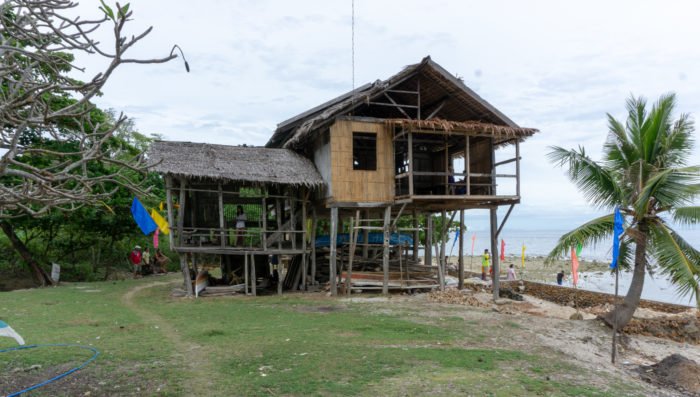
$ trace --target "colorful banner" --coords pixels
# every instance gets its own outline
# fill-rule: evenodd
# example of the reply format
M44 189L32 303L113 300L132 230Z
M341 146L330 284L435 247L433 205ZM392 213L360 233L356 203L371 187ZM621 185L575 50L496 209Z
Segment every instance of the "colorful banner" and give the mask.
M159 234L160 230L158 229L156 229L153 236L153 245L154 249L158 249L159 245Z
M472 258L474 255L474 250L476 238L476 234L474 233L471 240L472 240L471 253Z
M144 235L148 235L154 231L159 227L138 199L134 197L131 208L131 212L134 219Z
M156 210L152 208L150 214L150 215L153 220L157 225L159 230L164 234L169 234L169 224L166 219L161 216Z
M522 244L521 261L521 266L524 270L525 264L525 257L526 247L524 243Z
M578 271L579 263L577 255L576 250L573 246L571 249L572 269L571 267L573 283L574 287L578 286L577 285L578 279Z
M506 245L504 240L502 238L501 242L501 246L500 259L501 261L505 261L505 249Z
M619 249L620 243L619 239L623 232L623 218L620 212L619 207L616 207L614 215L614 225L613 232L614 230L613 240L613 244L612 261L610 265L610 269L615 270L618 265Z

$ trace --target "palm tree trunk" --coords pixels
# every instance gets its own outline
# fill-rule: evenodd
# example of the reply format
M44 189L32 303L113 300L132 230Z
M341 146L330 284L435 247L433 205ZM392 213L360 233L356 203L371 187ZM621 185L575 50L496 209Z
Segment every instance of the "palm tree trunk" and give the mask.
M42 286L52 285L53 281L47 273L41 267L36 261L31 253L25 245L16 234L12 225L6 221L0 222L0 227L9 239L13 247L20 255L29 267L36 282Z
M631 284L622 304L616 305L615 309L603 316L604 322L611 326L617 318L617 329L620 330L626 326L632 318L635 311L639 304L644 284L647 261L646 256L646 248L648 236L648 226L644 223L640 223L638 227L639 237L636 242L635 257L635 265Z

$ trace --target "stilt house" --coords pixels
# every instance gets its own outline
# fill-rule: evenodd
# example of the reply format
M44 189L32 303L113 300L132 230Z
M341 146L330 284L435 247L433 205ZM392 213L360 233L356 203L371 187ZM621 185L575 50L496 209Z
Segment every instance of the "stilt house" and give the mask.
M256 293L258 287L276 285L276 289L307 290L329 282L331 292L337 295L339 285L346 294L353 289L415 289L444 287L447 271L445 256L446 224L434 226L432 214L441 213L444 220L459 213L460 234L459 277L461 285L465 273L462 261L464 210L479 208L491 210L491 248L495 271L499 271L496 238L514 205L520 202L520 143L538 130L519 126L428 57L386 80L372 82L280 123L265 148L174 142L156 142L149 153L154 169L166 178L169 220L174 229L170 246L181 254L183 271L188 281L188 253L195 267L197 254L220 254L224 279L243 278L246 292ZM508 206L509 210L499 226L496 218L498 206ZM240 207L246 218L244 228L235 228ZM274 264L284 262L284 269L270 269L269 258ZM497 149L510 155L496 162ZM434 243L439 258L433 259Z

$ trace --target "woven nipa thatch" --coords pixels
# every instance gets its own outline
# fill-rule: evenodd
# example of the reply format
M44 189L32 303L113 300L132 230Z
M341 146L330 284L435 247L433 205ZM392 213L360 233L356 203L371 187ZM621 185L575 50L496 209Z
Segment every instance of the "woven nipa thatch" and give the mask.
M323 180L311 161L287 149L220 145L188 142L156 141L152 145L148 152L149 164L152 170L161 174L187 178L208 179L256 184L275 184L313 187L323 184Z
M499 139L503 139L518 138L523 139L533 135L539 131L533 128L513 127L475 121L451 121L439 119L421 120L399 119L388 119L384 122L391 128L399 127L405 129L415 131L423 130L425 131L458 132L476 136L487 136Z

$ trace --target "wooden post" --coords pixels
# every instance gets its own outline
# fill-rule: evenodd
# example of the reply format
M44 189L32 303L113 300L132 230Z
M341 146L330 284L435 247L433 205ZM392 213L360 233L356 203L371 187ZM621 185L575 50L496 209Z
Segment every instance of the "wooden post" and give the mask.
M183 233L186 204L186 194L185 190L186 186L186 181L183 177L180 182L180 191L179 193L180 199L178 215L178 246L182 247L183 243ZM186 257L185 253L179 251L181 267L181 271L183 275L185 283L185 291L187 297L192 297L194 293Z
M369 252L369 229L365 228L364 230L363 228L363 243L362 258L366 260L367 258L368 260ZM370 216L370 212L369 210L365 210L365 218L366 222L369 222ZM371 226L369 225L371 224L367 223L363 226ZM358 224L355 226L359 226L359 222Z
M338 213L338 208L334 206L331 210L330 239L330 264L329 262L330 272L329 274L330 278L330 290L332 296L337 296L337 265L336 261L337 249L337 235Z
M520 194L520 158L519 139L516 139L515 151L516 161L516 194L519 198Z
M464 234L465 230L464 223L465 219L464 218L464 211L462 208L460 211L459 247L458 268L458 287L460 290L464 288L464 262L463 258L464 242Z
M174 230L175 226L173 212L173 207L172 192L173 186L172 181L172 177L168 175L165 179L166 181L166 190L167 212L168 222L170 226L170 232L168 235L170 250L174 250Z
M266 197L262 197L262 233L261 240L263 252L267 250L267 204ZM264 194L267 195L267 192ZM279 271L278 269L278 273L279 275Z
M289 230L291 231L292 247L293 250L296 250L297 231L296 212L295 210L296 204L292 195L288 191L288 198L290 210L290 226Z
M445 289L446 279L446 270L447 272L446 263L446 242L448 234L448 225L446 215L446 210L443 209L441 214L443 224L439 234L440 242L439 259L438 263L440 272L439 271L440 279L440 289L443 290Z
M471 174L470 167L470 139L469 135L465 135L465 172L466 174L464 179L465 183L465 189L466 195L471 195L470 186L470 172Z
M449 138L445 137L445 143L444 154L445 158L444 165L444 173L445 171L444 179L444 183L445 187L444 192L446 195L450 193L449 188L449 165L450 161L449 156L449 152L448 139Z
M432 215L429 211L425 216L427 217L426 224L427 222L426 238L426 242L424 248L424 254L425 262L424 260L426 266L432 266L432 244L433 224L433 220Z
M245 290L245 295L249 295L249 268L248 257L247 253L244 253L244 260Z
M283 283L282 270L283 266L282 265L282 261L280 255L277 254L277 268L278 280L277 289L278 295L282 295L283 291Z
M199 275L199 271L197 261L197 254L193 252L192 255L192 267L194 271L195 275L195 276Z
M316 283L316 260L317 262L316 253L316 249L315 242L316 238L317 220L316 208L314 206L312 209L312 219L311 242L311 276L312 284L315 285Z
M495 147L494 145L495 139L493 138L490 139L491 161L491 195L495 196L497 195L496 188L496 166Z
M389 250L390 236L391 206L387 206L385 210L383 231L384 235L383 248L383 274L384 272L382 294L387 295L388 294L389 272Z
M278 250L282 250L282 244L284 233L283 235L282 228L282 207L280 203L281 199L280 198L276 198L276 214L277 222L278 244Z
M220 240L220 245L222 248L225 247L226 234L225 229L224 206L222 185L220 182L218 185L218 192L219 214L219 218L220 236L221 242Z
M302 193L302 244L302 267L302 287L305 292L307 288L307 276L308 264L307 241L307 229L306 198L304 194Z
M492 207L490 210L490 225L491 247L491 256L493 272L492 279L493 296L494 300L499 299L499 289L500 285L499 274L499 262L498 245L497 222L497 207Z
M420 243L419 240L420 234L419 236L418 224L419 226L418 219L418 214L416 210L413 210L412 214L413 220L413 260L417 262L418 260L418 255Z
M252 291L252 295L256 297L256 286L257 282L256 273L256 268L255 263L254 256L251 252L250 256L251 280L252 284L251 285Z
M346 286L346 294L349 295L351 294L352 282L352 271L353 261L357 244L357 239L359 232L360 222L359 224L360 214L360 210L356 210L356 215L354 224L353 228L353 222L352 217L350 222L351 238L350 251L345 284Z
M408 157L409 163L408 174L409 184L408 182L409 190L409 195L413 197L414 191L414 184L413 173L414 169L413 152L413 145L412 132L409 128L408 135Z

